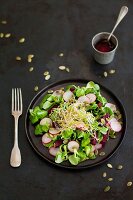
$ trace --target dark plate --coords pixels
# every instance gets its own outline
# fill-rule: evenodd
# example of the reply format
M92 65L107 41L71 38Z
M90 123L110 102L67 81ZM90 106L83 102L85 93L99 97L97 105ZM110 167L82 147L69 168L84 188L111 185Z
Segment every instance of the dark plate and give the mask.
M49 154L48 149L43 146L41 142L41 137L38 137L34 135L34 128L31 124L29 120L29 109L31 109L35 107L35 106L39 104L43 97L47 92L49 90L56 90L62 87L64 87L70 84L73 84L81 86L85 85L88 81L89 80L62 80L64 81L57 82L53 84L48 86L43 89L34 97L29 106L26 114L25 123L25 127L27 136L30 142L30 143L36 152L46 160L51 163L58 166L66 168L76 169L80 169L84 168L91 167L98 165L106 161L114 154L122 142L123 139L126 131L126 115L124 109L122 105L116 96L110 91L98 83L100 86L102 95L107 98L108 101L115 104L122 115L123 126L122 131L118 133L116 139L110 139L105 146L101 151L103 151L106 153L105 156L99 156L94 160L88 160L83 162L76 166L72 166L68 161L60 164L56 164L54 161L54 158Z

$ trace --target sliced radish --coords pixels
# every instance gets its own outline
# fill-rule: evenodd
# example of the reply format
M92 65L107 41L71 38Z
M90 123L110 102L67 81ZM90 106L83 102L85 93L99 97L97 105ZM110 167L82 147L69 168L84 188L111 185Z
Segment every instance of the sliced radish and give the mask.
M116 111L116 106L115 105L111 103L108 103L104 106L112 109L112 111Z
M119 121L115 118L113 118L109 120L108 123L110 124L112 122L117 122Z
M68 144L68 149L70 152L74 152L75 148L77 151L79 148L79 143L75 141L70 141Z
M59 148L52 147L50 148L49 149L49 153L53 156L57 156L55 155L59 152Z
M61 97L62 95L62 91L60 90L55 90L57 91L53 91L55 92L51 95Z
M67 91L63 94L63 98L67 103L73 96L73 91L72 93L69 89L69 91Z
M61 132L59 131L61 130L54 128L50 128L49 131L50 134L55 135Z
M44 118L40 121L40 125L44 125L47 124L51 126L52 126L52 120L49 118Z
M97 143L94 147L96 151L97 150L98 150L102 148L102 144Z
M51 138L49 137L47 133L45 133L42 137L42 142L43 144L47 144L51 142Z
M112 121L110 124L111 129L116 132L120 132L122 128L121 124L117 121Z
M89 98L91 104L92 103L96 100L96 95L92 93L90 93L85 96L88 98Z
M89 97L88 99L86 96L82 96L78 98L78 101L82 103L90 103Z

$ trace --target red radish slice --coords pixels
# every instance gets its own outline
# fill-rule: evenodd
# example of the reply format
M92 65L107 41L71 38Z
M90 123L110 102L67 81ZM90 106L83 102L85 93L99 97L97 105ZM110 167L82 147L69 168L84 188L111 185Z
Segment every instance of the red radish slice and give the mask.
M69 90L70 91L66 91L63 95L63 99L67 102L73 97L73 93Z
M117 121L112 121L110 124L111 129L116 132L120 132L122 128L121 124Z
M61 132L59 131L61 130L54 128L50 128L49 131L50 134L55 135Z
M82 103L90 103L89 97L88 99L86 96L82 96L78 98L78 101Z
M51 142L51 138L49 137L47 133L43 135L42 138L42 142L43 144L47 144Z
M79 143L75 141L70 141L68 144L68 149L70 152L74 152L75 148L77 151L79 148Z
M108 103L104 106L112 109L112 111L116 111L116 106L115 105L111 103Z
M52 147L49 149L49 153L53 156L57 156L55 155L59 152L59 148Z
M92 103L96 100L96 95L92 93L90 93L85 96L88 98L89 98L91 104Z
M49 118L44 118L40 121L40 125L44 125L47 124L51 126L52 126L52 120Z
M57 91L53 91L55 92L51 95L61 97L62 95L62 91L60 90L55 90Z
M94 146L95 150L98 150L102 148L102 144L98 144L98 143Z
M113 122L117 122L119 121L115 118L113 118L109 120L108 123L111 124Z

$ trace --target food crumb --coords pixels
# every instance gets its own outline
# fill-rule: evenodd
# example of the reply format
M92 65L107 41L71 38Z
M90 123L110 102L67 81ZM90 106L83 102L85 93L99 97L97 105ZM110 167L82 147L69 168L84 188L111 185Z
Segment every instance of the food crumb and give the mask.
M20 38L19 41L19 43L24 43L25 42L25 38Z
M47 76L46 74L45 80L49 80L51 76L50 75L49 73Z
M108 175L107 174L105 171L103 174L103 178L104 178Z
M113 181L113 178L109 177L111 178L108 178L109 183L110 182Z
M21 57L20 56L16 56L16 60L19 61L21 60Z
M112 68L109 72L110 74L114 74L115 72L114 68L113 70Z
M46 71L43 73L44 75L45 76L49 75L49 71Z
M130 181L128 182L127 183L127 187L131 187L132 186L132 182Z
M11 33L6 33L5 36L5 38L7 38L11 37Z
M112 164L108 163L107 166L109 168L113 168Z
M118 165L117 168L119 170L120 170L124 167L122 165Z
M29 72L31 72L35 69L32 67L31 67L29 68Z
M106 186L104 189L104 192L108 192L110 190L110 186Z
M100 156L104 156L105 154L105 152L100 152L99 154Z
M34 89L34 91L38 91L39 87L38 89L38 86L35 86Z
M70 72L70 70L67 66L66 71L69 72Z
M60 71L61 70L65 70L67 68L64 66L59 66Z
M32 62L32 58L35 56L33 54L29 54L28 57L28 62Z
M60 52L59 57L63 57L64 55L65 54L61 53Z
M108 75L109 74L105 71L103 75L105 76L103 77L107 77Z
M3 25L7 24L7 21L6 20L2 20L1 23L1 24L5 24Z
M4 33L0 33L0 38L3 38L4 37Z

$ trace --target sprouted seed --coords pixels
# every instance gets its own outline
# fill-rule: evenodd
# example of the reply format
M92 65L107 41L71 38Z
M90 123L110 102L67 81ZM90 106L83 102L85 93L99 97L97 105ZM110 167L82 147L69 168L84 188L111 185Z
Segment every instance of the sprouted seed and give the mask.
M21 60L21 57L20 56L16 56L16 60L19 61Z

